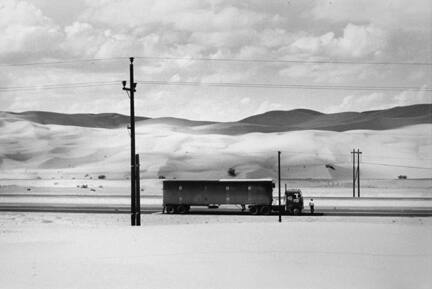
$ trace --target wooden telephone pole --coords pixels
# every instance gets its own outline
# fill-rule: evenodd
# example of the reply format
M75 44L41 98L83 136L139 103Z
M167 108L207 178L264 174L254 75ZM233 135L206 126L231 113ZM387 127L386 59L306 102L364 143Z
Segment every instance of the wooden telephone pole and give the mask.
M140 218L140 214L138 213L139 207L138 208L139 201L137 201L137 194L139 198L139 189L137 192L137 185L136 178L137 174L136 169L136 164L135 141L135 122L134 99L134 94L136 91L136 87L137 83L134 82L134 68L133 64L134 58L130 56L130 63L129 67L130 77L130 87L128 88L126 87L127 81L122 81L123 90L129 92L130 104L130 123L131 149L131 226L140 225L140 220L137 219Z
M351 153L353 156L353 198L355 198L356 185L357 183L357 197L360 198L360 154L362 154L362 153L358 148L357 151L354 148L353 151Z
M141 218L140 213L141 215L140 193L140 165L139 154L136 154L135 157L135 210L135 225L140 226L141 224Z
M278 205L279 211L278 209L279 216L278 221L280 222L282 221L281 214L281 176L280 159L281 151L278 151Z

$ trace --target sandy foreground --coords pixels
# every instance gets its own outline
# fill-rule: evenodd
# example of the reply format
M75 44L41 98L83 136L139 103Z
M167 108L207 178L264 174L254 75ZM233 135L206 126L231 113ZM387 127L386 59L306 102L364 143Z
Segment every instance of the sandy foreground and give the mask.
M277 223L277 216L215 216L201 215L187 216L152 214L142 216L143 227L129 227L129 215L90 214L27 213L0 213L0 288L227 288L432 288L432 218L318 217L283 217L283 223Z

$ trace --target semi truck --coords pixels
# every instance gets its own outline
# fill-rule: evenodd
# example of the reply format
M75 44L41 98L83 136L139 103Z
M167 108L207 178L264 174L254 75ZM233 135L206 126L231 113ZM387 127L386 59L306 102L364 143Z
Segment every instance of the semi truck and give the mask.
M285 190L280 208L277 199L273 199L273 194L274 182L270 179L230 179L208 180L163 180L163 213L174 214L187 214L192 206L205 206L209 208L218 208L222 205L239 205L243 212L247 208L250 213L254 215L266 215L280 211L284 214L301 214L304 207L302 194L300 190Z

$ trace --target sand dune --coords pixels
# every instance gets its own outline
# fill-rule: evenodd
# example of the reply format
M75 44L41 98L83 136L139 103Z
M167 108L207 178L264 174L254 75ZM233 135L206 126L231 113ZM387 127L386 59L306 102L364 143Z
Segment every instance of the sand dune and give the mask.
M238 122L242 123L261 125L254 128L258 132L271 132L301 130L312 130L310 129L337 131L345 131L357 129L382 130L391 129L407 126L425 123L432 123L432 104L422 104L403 107L397 107L385 110L370 111L358 113L359 112L348 112L329 114L324 114L316 111L300 109L289 111L273 111L247 118ZM245 130L251 131L250 127Z
M113 113L91 114L67 114L39 111L29 111L20 113L6 112L0 112L0 117L9 119L10 120L25 120L40 124L50 124L70 126L88 127L111 128L116 128L127 125L129 122L129 117L124 115ZM149 119L145 117L137 117L137 121Z
M276 177L276 151L282 150L282 171L284 177L293 178L350 179L351 175L351 149L358 146L363 151L362 162L362 177L367 178L394 178L403 173L411 177L431 177L431 170L413 168L417 167L431 167L432 151L432 125L425 124L393 130L379 131L366 130L341 132L319 131L299 131L279 133L252 133L241 135L193 134L177 131L175 127L157 125L137 126L137 150L141 155L142 177L155 178L159 176L182 178L226 178L229 167L235 168L239 177L253 178L264 177ZM50 178L67 178L74 177L81 178L87 174L106 174L110 178L126 178L129 174L129 135L125 129L108 129L32 124L21 121L3 124L0 136L0 178L33 178L37 177ZM397 167L376 165L370 163L389 164ZM329 164L336 169L329 169L325 164ZM412 166L412 168L396 166Z
M142 120L138 122L138 125L147 125L152 124L169 125L173 126L190 127L200 126L207 125L215 123L216 122L202 121L196 121L178 118L168 117L163 117L159 118Z
M289 111L271 111L258 115L252 116L241 120L238 122L245 123L253 124L270 125L278 125L297 124L311 119L320 116L324 114L313 110L301 109L296 109Z
M222 122L196 121L178 118L166 117L157 118L137 117L138 125L152 125L156 124L174 126L185 130L190 129L190 133L211 133L237 135L254 132L260 132L264 133L303 130L315 130L344 131L360 129L377 130L393 129L417 124L432 123L432 104L421 104L382 110L360 112L347 112L328 114L306 109L299 109L287 111L271 111L243 119L236 122ZM107 128L117 128L128 125L129 120L128 116L113 113L95 114L63 114L50 112L31 111L20 113L0 112L0 123L6 119L10 120L24 120L42 124L52 124L84 127Z
M246 122L224 123L198 122L172 118L142 120L137 123L137 152L141 154L141 173L143 177L152 178L163 176L169 178L225 178L229 168L234 168L240 177L251 178L276 177L276 151L282 150L282 176L288 178L350 179L352 175L351 150L356 147L362 149L362 178L394 178L400 175L406 175L410 178L430 178L432 163L432 125L430 121L430 104L365 113L343 113L328 115L300 109L294 113L278 112L274 120L268 119L273 112L266 113L263 118L251 119L256 124ZM61 114L35 113L20 114L0 113L0 178L59 178L82 177L87 174L105 174L112 178L127 178L129 174L129 135L125 127L112 128L126 119L113 114L77 116L69 115L63 119ZM286 114L298 117L297 124L292 124L291 128L301 127L294 131L280 124ZM365 126L383 128L396 125L404 125L400 128L383 130L357 129ZM416 125L404 126L411 121L426 123ZM301 128L315 126L320 128L313 130ZM326 127L341 128L330 132ZM110 121L104 124L99 123L106 118ZM52 122L58 124L41 124Z

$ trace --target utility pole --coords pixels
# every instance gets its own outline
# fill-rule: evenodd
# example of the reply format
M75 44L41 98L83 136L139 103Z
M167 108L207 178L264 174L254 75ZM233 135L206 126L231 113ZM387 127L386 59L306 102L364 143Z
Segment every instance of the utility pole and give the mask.
M353 156L353 198L355 198L355 197L356 183L357 185L357 197L360 198L360 154L362 154L362 153L358 148L357 151L354 149L353 150L351 153ZM357 156L357 164L356 161L356 154Z
M127 81L122 81L123 90L129 91L130 105L130 125L131 147L131 225L134 226L136 225L136 184L135 179L136 175L135 164L135 122L134 99L134 93L136 90L136 84L134 81L134 69L133 64L134 58L130 56L130 63L129 67L130 73L130 86L128 89L126 86Z
M355 194L356 178L355 161L355 156L356 152L354 148L353 151L351 153L353 157L353 198L355 198Z
M135 202L136 206L136 216L135 214L136 220L136 225L139 226L141 225L141 219L140 212L141 214L140 195L140 165L139 154L136 154L135 162L136 174L136 180L135 178L136 184L136 196L135 194L136 200Z
M278 205L279 211L278 209L279 214L279 218L278 221L280 222L282 221L281 216L281 176L280 159L281 151L278 151Z
M358 193L358 198L360 198L360 154L362 154L358 148L357 150L357 177Z

